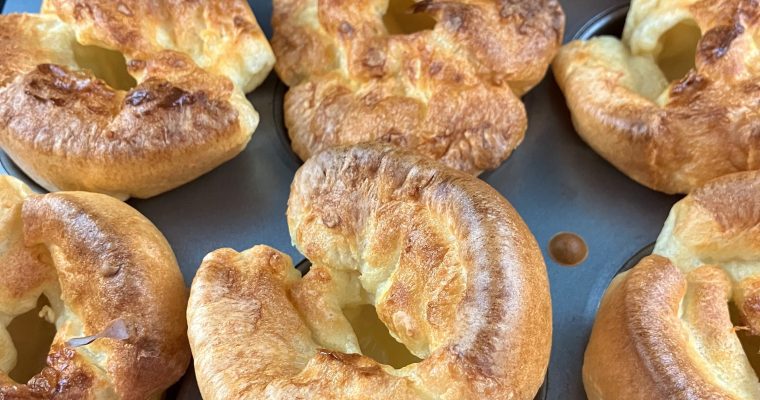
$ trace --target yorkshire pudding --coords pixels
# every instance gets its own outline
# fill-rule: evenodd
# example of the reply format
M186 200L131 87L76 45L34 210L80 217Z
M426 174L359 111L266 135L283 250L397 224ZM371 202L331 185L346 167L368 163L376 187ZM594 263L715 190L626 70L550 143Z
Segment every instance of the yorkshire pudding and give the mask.
M252 90L266 77L274 62L272 52L247 3L242 0L207 1L141 0L118 2L107 0L45 0L40 14L11 14L0 17L0 145L23 171L47 190L82 190L108 194L121 199L132 197L148 198L187 183L232 158L244 149L258 123L258 115L243 93Z
M713 180L674 206L652 254L631 270L618 276L610 286L602 301L586 352L583 373L586 391L590 399L760 399L760 384L750 362L758 366L757 349L745 352L736 331L745 330L749 343L760 334L760 196L760 170L729 175ZM734 327L729 302L735 306L737 323L745 326Z
M500 194L479 179L386 145L375 144L329 149L311 158L297 173L291 189L287 217L294 244L313 262L311 270L302 279L286 255L262 245L240 253L227 248L210 253L204 260L193 283L188 308L189 334L199 386L205 399L281 398L350 399L379 398L408 399L531 399L540 387L548 364L551 341L551 309L545 265L536 241L517 213ZM347 317L351 310L364 306L376 309L379 325L421 361L398 369L367 356L361 339L366 333L354 328Z
M376 0L335 2L316 0L274 0L272 45L278 60L275 69L290 89L285 98L285 121L294 151L304 160L327 147L373 141L389 142L441 161L450 167L475 174L499 166L523 139L527 124L526 112L519 98L542 79L563 38L564 14L557 0L522 0L500 1L459 0L455 1L432 0L412 1ZM389 26L410 27L402 21L387 17L407 12L434 17L434 27L409 34L397 34L384 25L384 14ZM407 4L408 9L394 9Z
M63 192L45 195L34 195L20 182L10 177L0 177L0 313L0 399L96 399L112 398L141 400L159 395L183 374L190 362L184 315L187 294L174 254L161 233L143 216L127 205L106 195L81 192ZM12 379L16 368L30 369L24 364L35 361L18 357L9 328L15 318L32 310L43 296L50 302L38 315L55 325L56 332L44 368L27 382L17 382ZM17 335L33 335L37 332L22 330Z
M638 182L653 189L669 193L687 193L714 178L731 173L760 169L760 10L756 0L674 0L654 1L632 0L622 42L612 37L599 37L584 41L575 41L563 47L554 62L554 74L566 97L577 131L590 146L620 170Z

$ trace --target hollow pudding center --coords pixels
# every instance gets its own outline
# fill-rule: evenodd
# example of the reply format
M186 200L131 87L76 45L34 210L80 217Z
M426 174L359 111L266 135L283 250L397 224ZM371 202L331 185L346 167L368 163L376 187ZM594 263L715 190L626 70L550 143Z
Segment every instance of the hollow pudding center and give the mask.
M44 317L50 310L50 303L45 295L41 295L38 300L35 308L14 318L6 328L17 351L17 364L8 374L10 378L19 383L26 383L46 366L46 359L56 332L55 325L47 321Z
M136 86L137 82L128 72L125 58L122 53L95 46L86 46L77 44L73 47L75 59L80 68L91 71L95 76L104 81L111 87L118 90L126 91Z
M436 23L435 19L424 13L415 13L414 10L415 1L411 0L390 0L387 11L383 18L386 28L390 34L409 34L427 30L432 30Z
M690 72L695 66L695 61L698 43L701 38L701 32L695 21L687 20L678 23L662 35L659 40L661 51L656 56L656 62L664 74L666 78L670 81L680 80Z
M357 337L362 353L380 363L388 365L398 369L422 360L415 356L404 345L392 337L384 323L379 318L373 305L362 305L360 306L350 307L343 310L346 317L352 326Z

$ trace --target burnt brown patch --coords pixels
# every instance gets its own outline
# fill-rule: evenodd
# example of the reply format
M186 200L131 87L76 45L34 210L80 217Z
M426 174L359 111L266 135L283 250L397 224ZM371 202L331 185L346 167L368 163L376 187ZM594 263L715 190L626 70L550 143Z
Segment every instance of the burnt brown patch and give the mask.
M138 108L139 106L141 114L147 114L160 109L176 109L197 104L208 105L213 102L205 91L189 92L175 86L168 82L155 79L150 79L128 93L124 100L125 105Z
M194 93L190 93L176 87L172 87L166 92L162 101L158 103L158 107L165 108L170 108L181 107L194 104L199 101L204 101L207 99L207 95L202 91Z
M132 106L138 106L146 102L153 100L154 97L151 92L143 89L138 89L130 92L125 98L125 103Z
M696 71L692 71L673 86L671 90L671 95L683 95L687 94L691 92L699 91L706 87L708 82L706 78L697 72Z
M111 102L115 97L115 92L108 87L104 82L88 74L69 70L65 67L52 64L40 64L37 68L25 76L23 81L24 93L40 102L51 104L57 107L63 107L78 103L91 112L101 115L111 115L116 111Z
M722 26L714 28L706 33L700 42L698 52L702 55L706 62L715 63L727 54L734 40L745 32L745 28L741 25L737 23L732 26Z
M80 366L81 360L77 360L76 351L68 347L62 347L52 351L47 360L48 367L31 379L26 385L0 386L0 399L14 400L47 399L57 398L74 399L88 397L94 378Z

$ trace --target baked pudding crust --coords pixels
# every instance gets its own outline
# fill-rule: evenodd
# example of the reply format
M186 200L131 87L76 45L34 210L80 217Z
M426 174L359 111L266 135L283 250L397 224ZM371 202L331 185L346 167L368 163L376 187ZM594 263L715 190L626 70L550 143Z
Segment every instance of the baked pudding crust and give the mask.
M731 173L760 169L760 42L760 12L755 1L748 0L695 1L677 0L654 2L632 1L622 41L607 36L569 43L561 49L553 65L554 74L565 95L577 132L592 148L632 179L650 188L669 193L687 193L714 178ZM670 82L666 74L668 68L689 61L695 66L684 75ZM667 58L681 49L687 59Z
M0 272L4 278L0 282L0 398L106 398L143 399L159 395L183 375L190 361L190 351L186 336L186 321L183 317L187 298L184 282L174 255L165 238L146 218L124 203L105 195L81 192L64 192L36 196L21 182L8 176L0 178L0 229L3 233ZM32 310L40 296L46 296L51 305L46 314L57 329L47 360L47 366L27 382L15 382L7 375L17 363L16 350L6 328L13 318ZM102 333L114 323L121 329L82 346L71 345L68 341Z
M259 121L259 116L244 96L264 79L274 64L272 52L247 3L241 0L215 2L141 1L128 3L107 1L46 0L40 14L15 14L0 16L4 28L0 40L0 145L25 173L49 191L80 190L103 193L122 199L151 197L191 181L237 155L245 148ZM107 57L104 48L125 59L126 69L120 79L135 82L109 82L100 79L89 69ZM117 69L115 65L109 65L106 71Z
M311 271L302 278L286 255L262 245L240 253L227 248L210 253L204 260L193 283L188 310L189 336L195 356L196 375L203 395L206 399L271 397L276 398L377 398L532 398L544 380L551 344L551 308L545 264L532 234L506 200L481 180L386 145L376 144L326 150L306 162L293 181L287 217L293 242L314 263ZM360 304L371 304L392 335L423 361L396 370L361 354L357 337L342 310Z
M519 98L542 79L563 38L565 14L556 0L527 0L492 2L427 0L414 2L411 12L428 14L438 22L434 28L409 34L389 34L382 20L389 2L385 0L344 2L317 0L274 0L272 45L278 60L275 67L280 77L290 88L285 97L285 121L294 151L304 160L327 147L373 141L388 142L441 161L450 167L475 174L499 166L523 139L527 124L526 112Z
M747 399L760 397L760 384L736 333L736 329L745 329L753 336L760 334L760 313L757 306L760 298L760 171L751 171L721 177L696 190L674 206L656 245L653 255L644 259L634 268L616 277L603 297L585 356L583 374L586 391L590 399L624 398L629 399L660 398L720 398ZM744 326L736 328L730 314L729 302L735 305Z

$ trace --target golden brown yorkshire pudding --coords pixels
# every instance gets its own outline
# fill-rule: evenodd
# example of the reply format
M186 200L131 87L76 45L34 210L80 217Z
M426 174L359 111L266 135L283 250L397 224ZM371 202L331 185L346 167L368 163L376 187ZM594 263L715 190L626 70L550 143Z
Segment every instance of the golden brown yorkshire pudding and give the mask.
M274 62L273 54L247 3L242 0L207 1L147 0L120 1L100 0L45 0L40 14L10 14L0 18L0 146L33 179L48 190L83 190L108 194L118 198L154 196L192 180L232 158L244 149L258 123L258 115L243 93L252 90L266 77Z
M760 383L751 363L758 367L757 343L760 330L760 170L729 175L709 182L675 205L657 242L653 255L646 258L633 269L618 276L610 286L602 301L586 352L583 373L586 391L590 399L760 399ZM737 335L737 329L742 331L742 343ZM732 318L743 327L735 327Z
M383 144L333 148L312 157L297 173L292 185L287 216L293 242L313 263L311 271L302 278L286 255L262 245L240 253L225 248L207 255L192 285L188 315L190 339L199 385L205 399L260 398L367 399L371 398L414 399L532 399L541 384L548 364L551 341L551 309L545 265L534 237L508 202L487 184L471 176ZM397 349L372 348L390 344L367 338L384 332ZM367 326L374 311L379 319L375 328ZM412 352L405 357L384 352Z
M450 167L472 173L494 168L504 161L523 139L527 124L526 112L519 98L542 79L563 38L564 14L557 0L444 0L400 1L386 0L329 1L324 0L274 0L272 45L278 60L275 70L290 89L285 99L285 121L294 151L304 160L323 149L333 146L372 141L389 142L441 161ZM398 32L428 21L431 28L408 34Z
M554 63L554 74L567 99L576 129L585 141L612 164L636 181L651 188L668 193L686 193L717 177L736 172L760 169L760 23L760 9L756 0L668 0L660 1L632 0L622 42L612 37L599 37L586 41L575 41L563 47Z
M174 254L161 233L143 216L127 205L106 195L81 192L65 192L35 196L20 182L4 175L0 180L0 332L0 399L144 399L161 394L185 372L190 360L184 315L187 294ZM14 346L15 340L39 347L40 343L27 343L27 338L40 334L39 327L49 324L39 318L55 325L56 331L45 363L43 348L40 360L29 359L29 349ZM48 302L37 315L29 315L42 298Z

